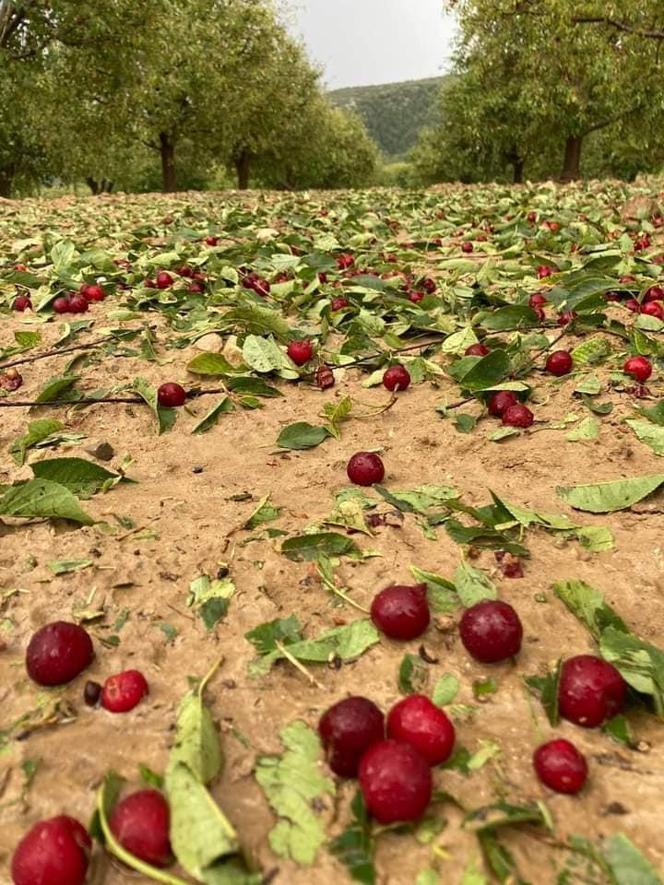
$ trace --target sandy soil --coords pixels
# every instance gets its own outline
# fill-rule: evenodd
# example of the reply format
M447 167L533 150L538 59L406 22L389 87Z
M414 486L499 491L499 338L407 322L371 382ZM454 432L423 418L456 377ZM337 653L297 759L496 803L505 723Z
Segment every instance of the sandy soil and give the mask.
M158 438L149 410L141 406L105 404L58 414L70 431L86 435L79 445L60 447L57 454L82 455L91 443L107 440L116 452L111 468L129 454L134 485L122 485L85 503L92 516L113 523L116 515L127 516L152 535L46 523L0 524L0 596L1 608L0 705L4 727L36 707L42 693L27 678L22 660L27 642L35 628L88 606L102 613L90 626L98 654L86 677L99 680L128 666L142 669L150 683L150 698L125 717L87 708L82 699L83 678L47 696L57 704L56 723L10 743L0 755L0 881L7 881L7 861L18 839L33 821L63 811L87 821L101 777L111 767L138 784L138 763L163 771L172 736L175 708L191 676L201 676L221 654L226 660L208 693L227 757L225 773L213 792L239 832L248 852L283 885L348 882L346 871L322 850L314 872L274 858L266 844L274 819L252 775L256 755L281 752L278 730L298 717L314 727L326 706L350 693L363 693L387 709L398 697L396 674L403 654L419 647L383 641L356 662L338 669L316 668L322 691L285 663L257 682L246 674L254 650L243 635L260 622L297 613L309 635L354 618L352 610L335 605L307 564L294 564L278 553L278 542L245 541L249 533L237 530L264 494L284 510L276 527L295 532L331 513L334 493L346 484L345 462L354 451L381 446L387 468L386 486L401 489L424 483L453 483L473 505L487 502L490 488L514 503L572 515L555 494L555 484L605 480L662 470L657 458L620 425L626 410L619 397L596 442L565 442L565 431L541 430L498 444L487 441L487 421L471 435L460 434L433 410L440 399L458 395L452 382L424 383L400 395L395 406L373 420L346 423L342 438L304 453L276 453L274 442L282 426L298 419L317 423L322 404L346 395L373 405L388 398L384 389L362 390L360 371L349 370L333 390L323 393L304 385L280 384L285 398L266 401L263 410L230 413L209 434L191 436L191 427L217 399L203 396L181 413L173 431ZM664 768L661 728L647 716L632 718L640 750L626 750L599 733L562 723L555 733L573 739L591 761L591 783L579 799L554 796L536 783L530 763L533 747L552 732L540 707L523 689L522 675L546 672L560 655L593 651L591 637L551 594L553 581L579 578L600 589L639 636L661 644L664 631L664 500L661 495L630 511L602 517L578 516L583 524L609 525L616 537L616 551L591 556L577 544L531 532L524 579L503 580L489 551L481 554L478 564L492 570L502 598L517 606L526 632L519 665L475 665L445 623L429 630L423 641L431 658L430 684L447 671L461 678L460 702L473 703L472 680L493 675L499 688L470 718L457 723L459 741L473 751L484 738L498 741L502 751L495 761L468 777L454 772L436 772L436 784L472 807L497 799L546 799L561 837L575 833L595 839L622 831L631 837L658 868L664 866L661 823ZM461 552L441 528L436 542L425 540L413 517L406 514L402 527L380 527L371 543L383 556L341 566L339 574L357 602L368 605L375 592L393 581L409 582L411 564L451 577ZM158 336L161 366L129 358L105 359L84 369L86 389L143 375L155 384L168 380L188 381L184 366L196 351L168 351ZM202 574L212 575L226 562L238 589L225 620L210 634L185 606L189 582ZM431 860L431 849L410 837L387 835L381 839L377 862L380 883L410 885ZM554 884L567 856L530 831L508 839L529 882ZM473 837L459 828L459 814L445 805L446 827L436 842L442 880L456 883L477 847ZM2 483L31 475L13 465L6 448L32 418L55 415L53 410L4 409L0 429ZM57 357L25 366L21 398L32 398L48 377L61 373L67 358ZM537 417L557 420L570 411L572 380L556 385ZM137 877L99 856L93 880L108 885L129 885ZM342 829L351 788L345 785L323 813L333 834ZM49 560L94 559L94 568L56 578L47 567ZM116 649L102 646L124 608L130 610ZM2 320L2 343L26 325L16 317ZM39 759L35 780L25 791L22 764ZM159 626L165 622L178 631L171 642ZM41 326L46 342L55 338L54 327ZM105 307L95 314L95 326L103 328ZM252 500L233 500L246 491Z

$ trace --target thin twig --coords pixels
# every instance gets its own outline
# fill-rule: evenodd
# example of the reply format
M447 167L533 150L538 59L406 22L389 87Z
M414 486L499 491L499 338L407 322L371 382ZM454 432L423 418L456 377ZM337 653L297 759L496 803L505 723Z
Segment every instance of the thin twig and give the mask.
M8 368L35 362L48 358L81 350L89 349L112 340L116 337L111 335L93 341L86 344L80 344L58 350L50 350L42 353L0 364L0 372Z
M71 405L89 406L101 403L132 404L145 404L145 401L139 397L102 397L98 398L83 398L75 400L55 400L46 402L32 401L20 401L0 402L0 408L11 407L55 407ZM194 399L209 394L228 393L227 388L221 387L222 388L198 389L190 390L187 394L187 399Z
M275 641L275 646L284 657L298 670L307 678L312 685L319 689L324 690L325 687L319 682L316 679L298 659L288 651L286 646L285 646L279 641Z

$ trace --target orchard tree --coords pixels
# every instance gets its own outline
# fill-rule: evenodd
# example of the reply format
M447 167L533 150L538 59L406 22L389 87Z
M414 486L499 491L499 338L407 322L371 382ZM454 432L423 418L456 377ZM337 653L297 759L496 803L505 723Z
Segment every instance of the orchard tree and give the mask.
M574 0L452 0L447 4L458 12L461 29L459 52L461 69L479 54L486 65L499 69L507 58L518 90L517 109L532 125L532 131L548 132L564 141L564 157L561 177L566 180L578 178L584 141L590 134L629 120L636 120L653 102L662 101L657 74L662 68L653 41L623 39L617 29L606 24L596 27L577 23L578 3ZM494 88L506 95L505 78L498 77ZM643 76L644 67L650 72L648 77Z

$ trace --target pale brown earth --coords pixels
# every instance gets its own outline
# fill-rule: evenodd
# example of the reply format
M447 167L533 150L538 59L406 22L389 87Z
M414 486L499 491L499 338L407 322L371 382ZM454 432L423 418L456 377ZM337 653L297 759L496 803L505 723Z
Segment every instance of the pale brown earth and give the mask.
M249 852L282 885L349 882L346 871L323 850L313 871L278 859L268 850L267 835L275 821L251 773L256 755L281 752L278 730L298 717L314 727L326 706L350 693L364 693L386 709L399 697L395 677L404 651L417 652L419 641L403 645L384 640L356 662L338 670L314 666L322 690L283 662L257 682L246 674L254 650L243 635L260 622L297 613L308 636L357 616L328 595L307 564L294 564L278 553L278 541L243 543L249 532L236 531L266 493L284 511L277 527L295 532L331 513L334 493L346 484L345 462L355 450L380 447L387 467L386 486L401 489L425 483L454 484L471 504L487 503L489 488L516 504L574 515L555 495L555 485L607 480L662 470L657 458L620 425L627 402L604 419L598 441L566 443L564 431L541 430L497 444L485 439L494 423L484 420L472 435L460 434L433 410L437 402L459 396L452 383L422 384L400 395L395 406L374 419L344 424L341 443L331 439L311 452L278 454L274 443L281 427L297 419L317 423L323 403L345 395L372 406L387 401L384 389L360 389L361 372L350 369L331 392L283 383L284 399L266 401L263 410L233 412L204 436L191 436L191 427L217 399L205 396L180 414L174 430L158 438L151 413L144 406L101 404L79 411L3 409L0 436L2 483L31 475L28 468L17 469L7 454L8 444L25 430L28 418L59 415L70 431L86 434L80 446L60 447L57 454L84 455L84 446L103 439L115 448L113 467L127 454L133 461L127 472L138 484L124 484L83 504L94 517L112 522L115 514L129 517L156 537L47 523L3 524L0 570L4 625L0 665L0 718L5 727L36 706L41 692L26 677L23 658L30 634L41 625L85 607L104 610L90 628L95 637L108 635L122 608L131 610L115 650L96 642L97 658L85 677L98 680L127 667L141 668L150 682L150 698L124 717L84 706L82 678L48 696L59 698L63 720L12 743L0 759L0 881L8 882L8 859L19 837L35 820L65 811L87 821L103 774L111 767L138 785L138 763L164 770L178 701L188 688L187 676L201 676L221 654L225 660L208 693L227 757L225 775L213 790ZM541 707L524 691L521 676L549 670L560 656L593 651L592 639L549 590L553 581L580 578L599 589L639 636L661 645L664 635L664 500L660 494L631 511L600 517L578 514L581 524L610 526L616 537L616 551L591 556L576 543L533 532L527 538L532 555L522 580L502 580L489 551L477 561L498 580L501 597L517 606L525 628L525 645L516 665L481 666L470 661L453 629L430 629L423 640L428 653L439 661L430 667L430 684L446 671L460 676L460 702L473 704L472 679L492 675L500 688L471 718L457 723L459 741L473 751L484 738L499 742L502 755L472 776L438 771L435 782L473 808L501 797L518 801L545 799L555 819L559 838L575 833L595 839L624 831L659 869L664 867L662 832L664 753L660 727L651 716L631 717L641 751L626 750L602 734L561 723L555 733L574 740L590 761L590 785L578 799L554 796L535 781L530 761L533 748L552 733ZM407 514L402 528L384 527L360 544L378 549L382 557L342 565L338 573L354 599L367 607L375 591L394 581L409 582L411 563L451 578L461 553L441 527L436 542L425 540L413 517ZM142 375L156 385L167 379L188 383L184 366L195 352L158 349L163 366L130 359L110 358L85 369L85 387L93 388ZM189 582L202 574L212 575L226 562L238 589L225 620L211 635L186 607ZM377 861L380 883L408 885L431 863L431 846L420 846L413 837L382 836ZM553 884L567 857L536 833L520 831L507 838L528 881ZM457 883L477 844L451 806L443 807L449 825L435 841L441 881ZM24 365L21 398L32 398L48 378L61 372L67 356ZM537 408L538 419L559 419L572 409L570 379ZM98 856L93 880L108 885L127 885L141 878ZM324 813L333 834L341 830L352 789L345 785ZM89 558L96 567L57 578L45 567L50 560ZM24 792L21 762L40 760L33 784ZM23 324L19 318L2 320L2 344ZM179 631L172 644L158 626L165 621ZM235 503L232 498L246 491L253 499ZM46 344L55 329L42 326Z

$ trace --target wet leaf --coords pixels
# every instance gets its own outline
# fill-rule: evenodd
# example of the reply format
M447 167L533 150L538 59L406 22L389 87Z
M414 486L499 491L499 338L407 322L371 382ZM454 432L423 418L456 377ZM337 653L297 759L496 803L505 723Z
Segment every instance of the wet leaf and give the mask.
M312 425L306 422L297 422L287 426L282 430L277 439L277 445L281 448L293 450L303 450L317 447L332 434L326 427Z
M556 488L557 494L573 508L592 513L600 513L613 512L626 509L650 495L664 484L664 473L627 479L593 484Z

